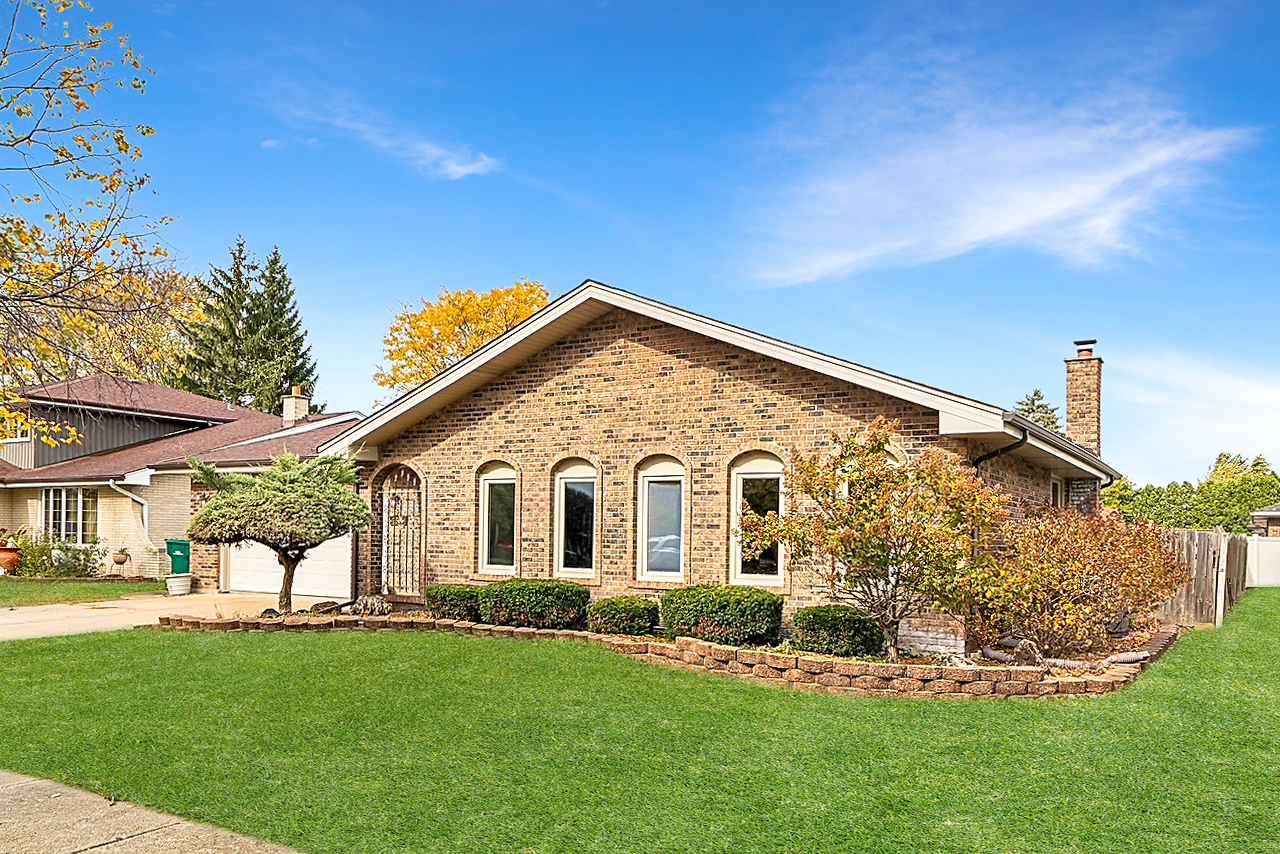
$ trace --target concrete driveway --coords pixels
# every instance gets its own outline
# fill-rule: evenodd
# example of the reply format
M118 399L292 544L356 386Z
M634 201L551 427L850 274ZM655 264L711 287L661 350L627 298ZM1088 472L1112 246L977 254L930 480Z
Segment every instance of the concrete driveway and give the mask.
M289 850L229 832L121 802L114 802L94 794L48 781L0 770L0 854L78 854L91 851L105 854L289 854Z
M273 594L241 593L198 593L174 597L164 595L144 594L95 603L62 604L13 607L0 610L0 641L122 629L157 624L159 615L180 614L204 617L256 615L268 607L275 607L278 597ZM294 608L306 608L322 599L317 598L293 596Z

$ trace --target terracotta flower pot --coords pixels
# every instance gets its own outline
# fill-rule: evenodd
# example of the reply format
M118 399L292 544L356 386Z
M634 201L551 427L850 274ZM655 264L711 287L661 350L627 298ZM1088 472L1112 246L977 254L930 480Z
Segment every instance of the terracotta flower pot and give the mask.
M17 568L20 562L20 554L17 548L11 547L0 547L0 570L6 574L14 572Z

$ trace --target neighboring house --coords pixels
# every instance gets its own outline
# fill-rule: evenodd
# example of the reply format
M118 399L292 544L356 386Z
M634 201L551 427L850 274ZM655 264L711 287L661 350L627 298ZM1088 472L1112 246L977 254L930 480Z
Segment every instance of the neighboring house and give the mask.
M977 465L983 478L1005 487L1021 510L1053 503L1096 509L1099 489L1120 475L1099 458L1101 362L1086 341L1068 366L1068 440L1000 408L850 363L588 281L486 346L320 447L321 453L350 452L365 466L360 488L380 521L357 542L357 589L405 603L421 602L423 586L443 582L484 583L512 576L569 578L592 587L593 599L628 594L654 598L676 586L704 583L755 585L782 593L788 611L827 599L812 572L780 553L744 560L735 533L743 500L764 511L785 501L784 470L793 450L807 455L831 448L831 433L857 430L881 415L899 420L898 451L909 456L928 446L940 446ZM954 647L955 623L940 616L909 629L921 647Z
M1250 532L1259 535L1267 537L1280 537L1280 503L1262 508L1251 513L1251 521Z
M82 440L76 444L50 446L32 434L0 442L0 527L50 531L60 538L79 543L98 539L112 552L126 546L131 560L121 570L128 575L159 576L170 571L164 540L185 537L192 509L192 483L184 456L226 461L245 467L265 465L273 454L289 450L302 455L315 454L315 446L349 427L359 413L307 416L308 400L300 395L286 397L286 418L247 409L146 382L96 376L22 390L31 417L74 426Z

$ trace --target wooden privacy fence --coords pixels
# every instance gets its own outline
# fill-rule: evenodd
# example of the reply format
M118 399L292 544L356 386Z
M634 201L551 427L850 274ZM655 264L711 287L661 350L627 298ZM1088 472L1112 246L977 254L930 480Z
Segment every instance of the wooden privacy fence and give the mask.
M1156 615L1162 620L1179 623L1208 623L1220 625L1225 615L1244 594L1248 564L1248 538L1239 534L1229 534L1220 528L1213 531L1181 530L1173 531L1175 554L1190 570L1190 579L1156 611Z

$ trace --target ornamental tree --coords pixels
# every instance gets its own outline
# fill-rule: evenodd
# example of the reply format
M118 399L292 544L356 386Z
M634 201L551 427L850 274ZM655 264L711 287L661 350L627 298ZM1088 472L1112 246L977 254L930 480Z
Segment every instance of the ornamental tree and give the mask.
M217 492L191 519L187 535L197 543L235 545L247 542L261 543L275 552L284 572L277 608L284 614L292 610L291 591L296 570L311 548L374 522L374 515L352 488L358 477L354 462L341 456L323 456L304 461L289 453L277 457L258 475L223 473L210 464L188 458L196 481L212 487Z
M892 452L897 422L878 418L862 432L836 436L831 452L812 456L793 455L787 479L787 512L760 517L744 505L740 533L745 553L753 557L775 543L783 543L793 559L813 558L812 563L834 598L856 606L877 623L883 633L890 662L898 660L900 623L933 605L956 609L967 605L967 574L990 562L988 537L1005 514L1006 497L998 486L987 486L965 463L939 448L927 448L902 460Z
M442 287L440 297L434 302L422 301L420 311L407 304L394 319L384 342L386 366L379 369L374 376L375 383L400 393L423 383L524 320L548 303L548 291L538 282L522 278L509 287L497 288L483 294L468 290L452 292Z

